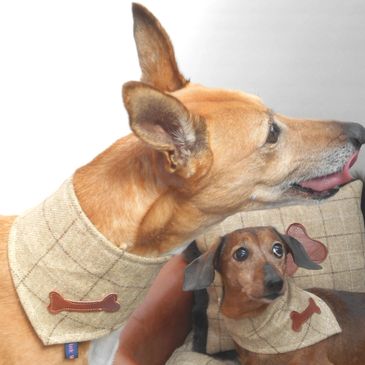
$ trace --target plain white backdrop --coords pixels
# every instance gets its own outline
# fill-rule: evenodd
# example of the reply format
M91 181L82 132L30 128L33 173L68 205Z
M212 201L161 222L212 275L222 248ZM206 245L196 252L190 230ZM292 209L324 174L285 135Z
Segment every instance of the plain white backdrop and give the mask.
M0 3L0 214L18 213L38 203L55 190L78 167L86 163L116 140L129 132L127 117L121 101L121 87L124 82L139 79L140 74L132 32L131 5L129 1L65 0L61 2L46 0L13 0ZM365 2L361 0L309 0L305 1L273 0L209 0L189 1L143 0L144 4L158 17L172 38L180 67L185 76L206 85L240 89L257 94L276 111L298 117L323 118L365 122ZM364 168L365 160L363 156L358 166Z

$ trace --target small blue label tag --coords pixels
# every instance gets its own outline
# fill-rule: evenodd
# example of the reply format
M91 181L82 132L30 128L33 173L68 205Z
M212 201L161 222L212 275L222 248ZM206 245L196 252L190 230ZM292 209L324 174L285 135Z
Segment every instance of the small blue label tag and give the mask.
M78 343L66 343L65 345L64 343L65 353L65 358L68 359L74 359L78 358Z

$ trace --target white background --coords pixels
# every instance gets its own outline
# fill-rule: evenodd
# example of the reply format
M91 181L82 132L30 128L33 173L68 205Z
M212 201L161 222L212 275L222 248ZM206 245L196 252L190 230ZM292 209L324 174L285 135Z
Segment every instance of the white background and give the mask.
M127 117L121 101L121 86L126 81L139 78L140 73L132 33L131 5L128 1L54 0L0 0L0 214L17 213L36 204L52 192L78 167L86 163L116 140L129 132ZM158 17L172 38L180 67L185 76L205 85L240 89L257 94L274 110L292 116L365 122L365 2L361 0L308 0L304 1L282 0L219 0L180 1L144 0L144 4ZM357 165L365 170L365 157Z

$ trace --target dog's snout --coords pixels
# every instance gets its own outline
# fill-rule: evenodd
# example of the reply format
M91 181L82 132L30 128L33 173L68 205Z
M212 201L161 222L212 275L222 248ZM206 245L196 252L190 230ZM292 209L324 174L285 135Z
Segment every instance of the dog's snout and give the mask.
M277 272L271 264L266 263L264 266L264 283L265 289L267 293L278 293L282 290L284 282L282 278Z
M346 135L347 135L351 143L358 149L362 146L361 145L365 143L365 127L358 123L341 123Z
M283 281L280 277L269 280L266 282L265 283L265 287L270 293L275 292L279 292L282 290L283 286Z

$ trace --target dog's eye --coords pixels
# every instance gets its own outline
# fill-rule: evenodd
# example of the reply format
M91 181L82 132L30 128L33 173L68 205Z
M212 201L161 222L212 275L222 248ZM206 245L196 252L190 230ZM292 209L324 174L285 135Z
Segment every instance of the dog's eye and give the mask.
M270 124L269 133L267 138L266 143L270 144L274 144L277 143L279 137L280 131L280 127L274 122Z
M238 261L242 261L246 260L249 254L249 253L248 249L244 247L240 247L234 252L233 257L234 259Z
M272 251L275 256L279 258L282 258L284 254L284 249L282 245L283 244L277 243L275 243L272 248Z

